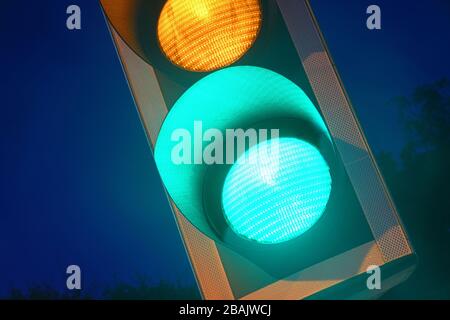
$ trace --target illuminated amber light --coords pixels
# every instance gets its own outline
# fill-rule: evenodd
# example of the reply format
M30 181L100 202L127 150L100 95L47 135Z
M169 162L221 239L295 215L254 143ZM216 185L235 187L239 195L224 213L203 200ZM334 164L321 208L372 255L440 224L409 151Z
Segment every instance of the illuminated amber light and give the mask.
M232 64L246 53L255 41L261 26L261 13L260 0L168 0L161 13L158 24L158 39L163 52L172 63L190 71L212 71Z

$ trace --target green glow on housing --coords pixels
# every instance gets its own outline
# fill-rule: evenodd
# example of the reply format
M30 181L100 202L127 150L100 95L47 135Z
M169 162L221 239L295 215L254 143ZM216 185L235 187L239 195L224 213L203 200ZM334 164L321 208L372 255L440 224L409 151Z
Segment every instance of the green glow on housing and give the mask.
M283 242L298 237L312 227L319 219L325 210L331 191L331 179L329 167L319 151L312 145L302 140L294 138L282 138L265 141L252 147L231 167L225 181L222 193L222 203L225 216L228 223L234 232L243 237L260 243L271 244Z
M331 141L330 135L320 114L310 99L298 85L276 72L264 68L249 66L237 66L222 69L212 73L201 79L185 91L172 107L166 117L160 129L155 148L155 161L164 184L171 198L188 221L204 234L211 238L216 239L216 232L211 226L204 205L204 200L212 186L205 186L205 176L212 165L200 164L175 164L172 158L172 151L179 142L172 139L173 132L181 128L190 133L192 140L192 159L195 155L194 144L195 138L194 121L201 121L203 133L210 129L218 129L224 133L226 129L247 128L254 124L277 118L300 119L314 126L317 131L322 133L325 138ZM204 150L209 142L200 142L199 150ZM216 186L219 193L223 186ZM219 198L218 206L222 205ZM297 130L302 130L301 124Z

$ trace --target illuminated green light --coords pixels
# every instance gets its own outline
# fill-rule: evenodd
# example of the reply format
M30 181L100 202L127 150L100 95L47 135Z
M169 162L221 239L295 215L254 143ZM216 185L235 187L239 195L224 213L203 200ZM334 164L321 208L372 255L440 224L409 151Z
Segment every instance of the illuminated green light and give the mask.
M319 219L325 210L331 191L331 179L329 167L319 151L312 145L302 140L294 138L280 138L262 142L248 149L231 168L225 180L222 195L222 203L226 219L232 230L242 237L262 243L271 244L283 242L299 236L311 228Z
M268 69L251 66L234 66L215 71L202 78L183 93L169 111L160 129L155 148L155 161L164 184L171 198L179 210L189 222L205 235L212 239L217 239L217 232L211 225L211 221L208 217L210 211L205 209L205 199L211 199L209 192L218 192L220 196L222 186L205 186L205 179L212 165L205 164L185 165L176 164L173 160L172 155L173 148L180 142L172 140L173 133L179 129L185 129L195 140L194 122L201 120L203 132L212 129L219 129L223 132L227 129L248 128L257 123L266 123L271 119L296 119L308 123L327 140L331 143L331 138L324 121L317 109L306 93L296 84L285 77ZM203 145L198 148L204 150L209 143L203 140ZM217 199L219 203L213 205L220 210L221 199ZM194 145L190 155L195 156ZM297 128L302 132L301 123Z

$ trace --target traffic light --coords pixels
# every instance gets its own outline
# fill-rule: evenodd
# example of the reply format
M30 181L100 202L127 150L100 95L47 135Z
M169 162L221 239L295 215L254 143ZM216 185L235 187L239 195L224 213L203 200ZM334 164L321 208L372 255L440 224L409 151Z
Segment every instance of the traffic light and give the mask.
M156 161L203 297L207 299L259 299L356 298L377 296L408 277L414 267L414 253L329 54L308 0L100 0ZM366 283L368 268L374 265L381 267L382 290L370 290Z

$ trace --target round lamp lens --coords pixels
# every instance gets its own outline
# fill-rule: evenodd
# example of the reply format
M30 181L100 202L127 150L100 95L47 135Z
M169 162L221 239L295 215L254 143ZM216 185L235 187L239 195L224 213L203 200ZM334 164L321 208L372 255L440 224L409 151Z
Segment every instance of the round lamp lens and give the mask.
M299 236L308 230L317 222L324 212L331 192L332 182L329 166L317 148L305 141L295 138L280 138L262 142L248 149L232 166L225 180L222 193L222 203L225 217L232 230L237 234L247 239L266 244L273 244L287 241Z
M190 71L212 71L232 64L245 54L255 41L261 26L261 13L260 0L168 0L163 8L159 18L157 32L161 49L169 60L176 65Z

